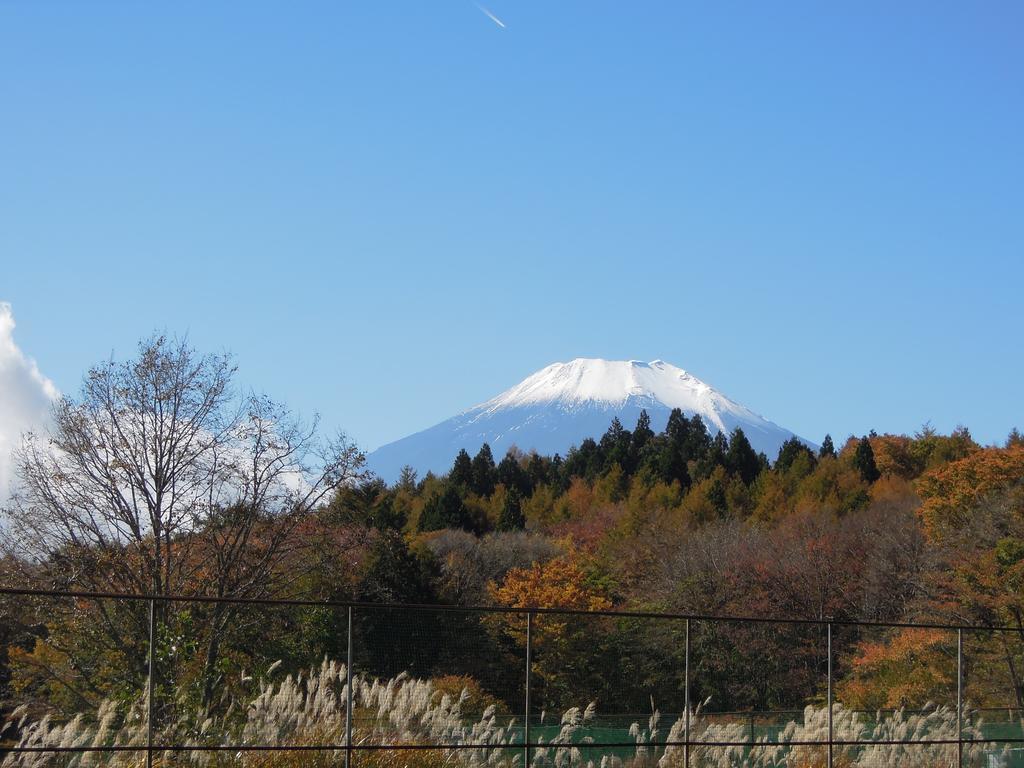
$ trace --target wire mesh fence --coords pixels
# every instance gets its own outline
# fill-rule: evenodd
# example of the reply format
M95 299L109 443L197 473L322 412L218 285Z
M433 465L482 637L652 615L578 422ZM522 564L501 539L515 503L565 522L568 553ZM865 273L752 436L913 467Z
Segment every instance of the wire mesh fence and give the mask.
M1024 765L1024 718L1018 692L992 669L1009 658L1007 638L1022 641L1020 629L654 614L650 613L202 598L0 589L32 616L57 618L75 634L74 643L51 642L46 660L25 655L25 665L37 663L49 703L17 702L0 732L0 766L7 768L54 766L345 766L349 768L434 768L447 765L555 768L726 768L841 768L882 766L1010 768ZM925 633L939 669L948 673L937 700L917 711L900 707L857 708L837 682L834 663L855 645L897 628ZM59 679L61 669L73 669L89 688L85 692ZM964 694L966 684L997 706L974 708Z

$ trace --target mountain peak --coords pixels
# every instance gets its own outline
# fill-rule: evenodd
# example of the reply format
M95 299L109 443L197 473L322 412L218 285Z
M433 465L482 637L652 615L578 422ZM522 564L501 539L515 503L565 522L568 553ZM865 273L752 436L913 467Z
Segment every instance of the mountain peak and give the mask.
M684 370L659 359L648 362L637 360L614 361L595 358L581 358L550 364L499 395L433 427L379 448L369 456L369 466L386 480L396 479L402 466L409 464L419 471L446 472L460 448L473 454L486 442L499 457L512 447L544 454L562 453L588 437L599 438L616 416L626 428L632 428L641 411L647 411L653 430L663 429L672 410L678 407L688 418L698 414L711 433L727 433L740 426L755 449L772 457L776 455L781 444L795 435L718 392L713 387Z
M498 396L469 410L466 414L489 413L508 408L551 405L570 411L589 405L601 407L620 407L632 400L646 400L652 404L700 414L710 421L709 428L723 429L725 425L719 413L726 412L739 416L760 418L747 409L719 394L710 386L683 369L659 360L648 362L636 360L620 361L586 358L578 358L566 363L555 363L544 368Z

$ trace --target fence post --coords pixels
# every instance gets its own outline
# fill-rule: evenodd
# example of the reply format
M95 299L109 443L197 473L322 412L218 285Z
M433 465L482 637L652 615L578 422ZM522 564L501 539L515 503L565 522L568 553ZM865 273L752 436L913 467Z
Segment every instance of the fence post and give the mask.
M346 683L347 699L346 706L345 739L346 750L345 757L345 768L350 768L351 764L352 748L353 711L353 608L350 604L347 609L347 650Z
M148 655L147 710L146 762L147 768L152 768L153 760L153 726L154 708L155 648L156 633L155 628L156 619L155 614L155 599L150 598L149 605L148 637L149 643Z
M684 660L684 704L685 708L684 717L684 767L689 768L690 762L690 711L691 707L690 700L690 620L688 617L685 621Z
M963 764L963 749L964 745L962 728L963 724L963 674L962 670L963 662L963 632L962 628L957 628L957 705L957 749L958 757L957 764L958 768L962 768Z
M524 768L530 768L530 752L531 734L530 723L531 701L531 679L532 657L532 642L533 612L527 612L526 641L525 697L524 716Z
M827 715L828 731L827 764L828 768L832 768L833 764L833 744L834 740L833 719L833 663L832 640L832 623L828 621L827 628Z

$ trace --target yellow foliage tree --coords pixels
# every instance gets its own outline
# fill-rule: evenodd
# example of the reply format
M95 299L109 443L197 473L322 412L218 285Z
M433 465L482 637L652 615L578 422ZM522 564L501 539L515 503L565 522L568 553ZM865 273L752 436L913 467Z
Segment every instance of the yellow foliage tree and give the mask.
M829 457L821 460L812 472L801 479L796 489L792 491L798 501L796 508L801 511L811 511L824 507L837 514L842 515L863 507L869 502L868 487L848 461Z
M522 509L529 528L538 528L549 525L557 520L556 507L557 497L555 492L550 485L543 484L537 486L532 494L522 501Z
M574 477L569 488L563 496L561 501L565 503L566 517L571 518L577 518L587 515L591 510L595 502L595 490L584 478Z
M768 523L781 519L792 507L784 480L778 472L762 472L755 481L753 490L756 501L753 516L758 521Z

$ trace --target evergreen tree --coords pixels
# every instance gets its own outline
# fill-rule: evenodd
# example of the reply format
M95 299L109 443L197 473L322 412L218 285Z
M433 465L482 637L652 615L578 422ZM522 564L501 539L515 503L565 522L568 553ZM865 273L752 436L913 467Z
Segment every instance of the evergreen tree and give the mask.
M715 456L716 460L716 464L724 466L725 462L725 457L729 448L728 438L723 431L719 430L712 439L709 453Z
M819 458L831 457L835 458L836 454L833 442L830 434L826 434L821 445L819 452Z
M741 428L735 427L729 439L729 446L726 456L726 467L728 471L739 476L745 484L749 484L756 478L760 471L760 463L757 455Z
M481 496L488 496L493 493L497 478L495 464L491 450L488 444L484 443L477 454L473 459L471 465L472 481L470 486L473 492Z
M370 524L380 530L390 530L399 531L404 527L406 519L400 510L396 508L391 494L385 494L372 506Z
M599 472L608 471L613 465L618 464L628 474L631 470L631 449L632 438L631 433L625 429L618 418L614 417L609 428L602 437L599 446L602 457L602 462Z
M872 447L868 437L862 437L858 443L853 456L853 465L859 472L861 477L865 482L872 483L879 479L881 475L877 467Z
M408 621L408 617L397 611L359 611L355 616L359 647L362 651L361 665L364 671L389 676L405 671L429 676L431 663L436 663L436 652L430 644L430 629ZM381 535L372 545L363 574L355 588L356 600L378 603L404 603L425 604L436 603L438 599L431 586L431 574L427 566L410 551L404 537L393 531Z
M1009 434L1005 443L1005 448L1010 449L1024 447L1024 435L1022 435L1018 428L1014 427Z
M448 484L442 493L435 494L428 499L421 512L418 524L418 530L422 532L449 529L460 529L475 532L476 526L469 511L465 506L459 493L453 485Z
M683 458L682 449L667 438L657 446L657 451L654 457L655 472L659 479L666 483L679 482L681 487L684 492L691 486L691 480L687 465Z
M530 477L527 471L523 469L514 450L510 449L498 466L496 472L497 482L504 485L508 489L515 489L521 497L529 496L532 491L532 485Z
M465 449L460 449L448 477L449 481L454 485L465 488L471 488L473 479L472 461L468 453Z
M556 453L551 459L549 473L549 481L554 485L555 489L558 493L563 493L569 488L569 482L565 468L565 460L560 454Z
M521 498L515 487L510 487L507 492L497 525L497 530L502 531L524 530L526 521L521 504Z
M374 476L360 483L343 486L337 490L326 510L327 518L333 521L379 528L383 526L378 519L381 505L389 500L390 494L384 481ZM387 523L382 527L388 527Z
M410 551L403 536L390 532L380 536L372 545L365 568L356 588L356 597L361 600L374 602L397 603L405 602L420 603L432 602L433 597L429 576L420 562Z
M592 438L586 438L576 447L571 447L563 463L556 454L555 461L561 470L560 479L563 490L568 487L573 477L578 477L588 480L592 480L602 471L604 462L603 454L596 441Z
M699 480L709 477L717 466L726 466L726 458L729 448L728 440L723 432L719 431L709 442L703 454L697 461L696 474Z
M795 437L793 437L784 442L780 448L778 456L775 463L775 470L784 475L791 468L799 455L806 454L810 461L809 465L812 469L816 464L816 460L813 453L802 441Z
M689 427L686 432L686 438L684 446L684 460L699 460L706 455L712 446L712 439L702 418L696 412L689 421Z
M616 415L612 420L608 429L602 439L601 443L606 443L609 447L619 442L627 432L619 419Z
M645 410L641 410L636 427L632 434L632 445L635 453L638 457L648 443L654 437L654 433L650 426L650 420L649 416Z
M551 481L550 460L546 460L535 452L530 454L530 457L527 463L526 471L529 481L530 492L539 485L545 484Z
M690 428L690 422L679 408L673 408L668 418L664 432L669 441L681 449L686 445Z
M656 458L657 475L665 482L679 481L684 491L690 487L691 479L688 469L688 460L696 457L689 454L694 442L691 438L691 422L679 408L673 408L669 415L663 435L664 439L658 442L658 454ZM702 430L705 425L701 422Z

